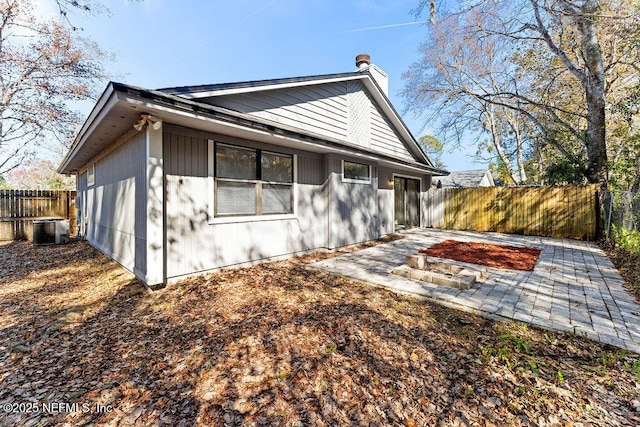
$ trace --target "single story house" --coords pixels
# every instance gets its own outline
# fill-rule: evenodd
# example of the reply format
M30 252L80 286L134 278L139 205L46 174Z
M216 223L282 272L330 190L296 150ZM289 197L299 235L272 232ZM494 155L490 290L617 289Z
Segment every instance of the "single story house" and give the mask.
M433 180L433 186L439 188L459 188L482 187L494 187L495 183L490 170L486 169L480 170L470 170L449 172L449 175L439 177Z
M358 55L356 71L336 74L150 90L111 81L97 102L59 168L60 173L77 175L77 220L80 235L135 274L141 281L152 287L220 268L278 258L323 248L334 248L375 239L401 228L424 226L424 194L432 186L431 176L447 174L433 166L387 98L387 75L369 61L368 55Z

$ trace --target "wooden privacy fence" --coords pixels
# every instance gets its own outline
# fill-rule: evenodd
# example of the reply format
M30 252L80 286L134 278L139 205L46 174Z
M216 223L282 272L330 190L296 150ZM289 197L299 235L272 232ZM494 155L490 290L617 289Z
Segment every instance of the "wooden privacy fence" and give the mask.
M24 239L33 240L33 221L43 219L70 219L70 234L75 235L76 214L75 209L75 191L26 190L0 190L0 240L17 240Z
M489 231L507 233L593 240L597 237L597 199L598 185L588 185L586 186L539 187L495 187L430 189L425 195L425 225L437 228L460 230Z

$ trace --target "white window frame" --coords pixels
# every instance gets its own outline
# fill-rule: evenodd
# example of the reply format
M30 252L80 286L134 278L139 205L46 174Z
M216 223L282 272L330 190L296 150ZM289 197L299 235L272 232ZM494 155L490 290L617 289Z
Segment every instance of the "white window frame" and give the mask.
M357 162L343 159L341 162L341 172L342 182L346 183L367 184L371 184L372 180L372 168L370 164ZM344 172L344 168L345 162L361 165L367 166L368 170L368 180L362 180L349 178L345 178Z
M283 220L297 219L297 204L298 200L297 183L297 154L282 153L271 150L261 150L269 153L291 155L293 162L293 182L291 183L293 195L292 202L292 213L281 214L245 215L231 215L215 216L215 192L216 188L215 165L215 142L227 145L250 149L258 149L250 146L243 146L233 142L229 142L222 140L216 140L208 139L208 225L251 222L259 222Z
M87 187L90 187L95 185L95 163L92 163L87 169Z

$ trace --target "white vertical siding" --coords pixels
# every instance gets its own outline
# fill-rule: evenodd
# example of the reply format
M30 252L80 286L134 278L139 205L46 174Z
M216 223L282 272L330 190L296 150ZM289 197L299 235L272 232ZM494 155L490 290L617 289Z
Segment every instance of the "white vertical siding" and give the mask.
M378 208L379 234L384 235L389 234L394 232L394 200L393 177L393 171L389 169L380 167L378 170Z
M76 187L77 185L76 210L76 223L79 228L78 233L80 236L84 236L86 233L85 217L86 215L85 211L87 204L87 173L83 172L77 176Z
M136 147L136 156L138 157L137 166L135 173L135 179L137 184L135 187L135 198L136 202L135 215L135 266L134 273L140 278L145 277L147 272L147 227L146 204L147 199L146 182L146 150L144 137L141 133L135 141Z
M204 270L215 256L210 247L216 237L207 234L208 216L207 204L208 198L207 157L207 140L201 137L179 135L174 133L165 132L163 149L166 192L165 199L167 261L167 276L187 274L191 272Z
M394 219L393 215L394 203L394 196L393 189L378 189L378 200L379 222L379 232L380 236L390 234L394 232Z
M297 161L298 168L297 173L297 181L302 184L315 185L321 185L325 183L325 178L324 161L317 156L315 157L311 157L306 154L299 154Z
M85 237L89 242L112 257L130 271L135 271L138 266L136 262L138 255L138 240L144 238L143 227L144 220L139 222L139 212L144 206L145 197L142 191L145 187L145 170L146 158L144 133L134 135L132 139L95 163L95 185L86 188L86 195L82 201L82 208L86 214ZM83 179L81 186L86 186L86 179Z
M330 157L327 161L327 167L330 173L329 178L329 247L333 248L368 241L379 237L377 187L376 167L371 166L371 183L351 183L342 181L342 159Z

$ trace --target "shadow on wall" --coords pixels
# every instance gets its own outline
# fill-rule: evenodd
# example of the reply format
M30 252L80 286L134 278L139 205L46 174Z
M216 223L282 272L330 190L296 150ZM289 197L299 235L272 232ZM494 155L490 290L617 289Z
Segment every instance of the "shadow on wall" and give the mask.
M267 216L240 220L236 223L212 223L209 213L209 192L213 190L208 178L203 176L184 176L166 175L166 225L167 277L174 277L274 257L281 256L317 248L326 247L326 205L324 185L297 184L297 218L277 220L268 220Z
M324 171L327 160L318 156L298 155L298 163L305 166L294 186L296 193L296 210L293 218L271 220L268 215L238 218L234 223L232 217L212 218L213 178L209 178L207 140L199 137L166 133L164 137L165 161L166 269L167 277L172 278L203 271L281 256L324 247L335 247L368 241L379 237L377 182L373 175L371 184L342 183L340 161L331 158L331 172L326 180Z
M115 151L97 162L95 166L95 184L89 188L86 181L87 174L83 173L78 183L79 189L77 202L82 203L78 212L82 217L80 223L84 225L85 237L97 247L111 256L128 269L134 272L138 252L137 248L136 235L141 234L138 229L145 224L141 219L146 219L146 214L141 216L141 210L145 208L145 194L140 190L145 188L146 172L144 150L144 136L136 135L128 143L121 146Z
M98 248L107 252L115 259L131 271L134 266L135 244L135 189L136 185L135 178L127 178L118 181L102 183L90 191L93 195L92 215L90 215L90 238Z
M330 178L333 184L330 203L332 210L329 217L330 237L330 247L338 247L372 240L379 237L378 208L378 200L375 180L371 184L343 183L339 173L333 173Z

